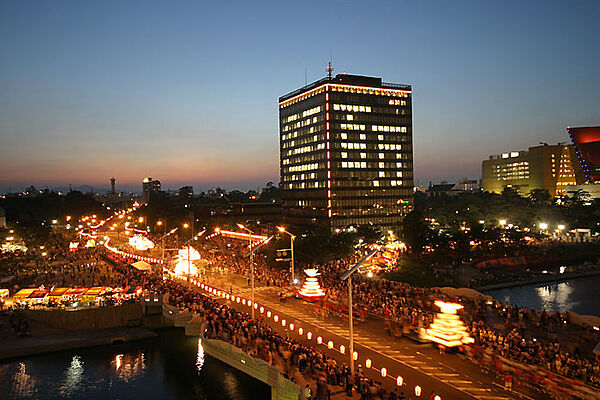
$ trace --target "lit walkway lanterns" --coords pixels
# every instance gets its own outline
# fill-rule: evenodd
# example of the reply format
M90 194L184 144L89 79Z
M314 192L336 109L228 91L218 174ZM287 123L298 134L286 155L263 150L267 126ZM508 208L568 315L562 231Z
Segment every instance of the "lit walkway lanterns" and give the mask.
M282 227L278 226L277 228L279 232L284 233L290 236L291 242L291 268L290 266L291 272L291 282L293 286L295 282L295 278L294 257L294 241L296 237L296 236L287 231L284 227Z
M350 371L353 376L354 372L354 354L353 331L353 322L352 299L352 274L365 262L375 254L379 250L373 250L369 253L354 265L341 277L342 281L347 279L348 283L348 298L349 320L349 345L350 367Z

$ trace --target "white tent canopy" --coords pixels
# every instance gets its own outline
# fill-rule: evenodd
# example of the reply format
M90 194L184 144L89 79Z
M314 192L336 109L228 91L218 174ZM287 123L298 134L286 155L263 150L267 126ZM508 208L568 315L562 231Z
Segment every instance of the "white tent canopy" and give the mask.
M130 265L141 271L149 271L152 269L151 265L143 261L138 261Z

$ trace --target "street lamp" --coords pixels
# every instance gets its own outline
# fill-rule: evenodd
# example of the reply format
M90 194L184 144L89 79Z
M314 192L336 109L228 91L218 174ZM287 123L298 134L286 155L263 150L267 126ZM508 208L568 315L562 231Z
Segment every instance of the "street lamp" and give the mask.
M294 241L296 237L296 236L287 231L284 227L283 227L277 226L279 232L284 233L290 236L291 242L291 268L290 266L291 272L291 280L293 286L295 282L295 278L294 257Z
M163 234L161 244L162 242L162 249L161 253L162 267L164 270L164 260L165 248L166 228L166 220L164 224L163 221L160 220L155 223L159 226L163 226ZM162 277L162 273L161 271L161 275Z
M548 226L548 224L543 222L539 224L539 228L542 230L546 230Z
M349 320L349 344L350 366L350 372L352 376L354 373L354 355L353 330L353 322L352 299L352 274L365 262L375 254L379 250L373 250L359 261L353 266L343 275L342 274L341 280L348 280L348 298Z
M506 225L507 221L505 219L501 219L500 221L499 219L499 224L502 226Z
M251 276L251 300L252 304L255 305L254 292L254 271L253 252L254 250L252 246L252 236L254 232L238 222L237 226L241 229L246 231L250 233L249 240L249 247L250 251L249 258L250 256ZM253 305L251 309L251 316L253 320L255 317L255 313Z

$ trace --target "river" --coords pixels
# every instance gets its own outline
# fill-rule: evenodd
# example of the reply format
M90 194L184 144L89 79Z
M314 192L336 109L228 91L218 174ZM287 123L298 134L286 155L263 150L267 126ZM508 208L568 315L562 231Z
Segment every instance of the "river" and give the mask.
M486 291L485 294L491 295L497 300L503 303L531 308L538 310L555 311L563 312L570 311L583 315L591 315L600 316L600 298L599 294L600 286L600 276L576 278L558 282L542 283L508 288Z
M270 398L270 390L267 386L205 354L199 344L199 339L185 336L182 329L161 330L160 338L109 346L101 346L33 356L15 360L0 361L0 399L83 399L87 400L126 399L182 399L241 400Z

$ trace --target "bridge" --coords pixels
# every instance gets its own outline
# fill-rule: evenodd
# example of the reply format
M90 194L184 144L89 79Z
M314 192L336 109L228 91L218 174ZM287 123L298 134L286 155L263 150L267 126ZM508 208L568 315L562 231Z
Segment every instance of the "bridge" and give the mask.
M162 301L163 309L163 317L172 322L174 326L184 328L187 336L200 336L200 343L204 349L205 353L266 384L271 388L271 400L303 400L303 394L299 386L283 376L279 370L261 359L252 357L233 345L216 339L211 339L204 337L204 320L197 314L190 312L182 312L177 308L168 304L168 298L166 294Z

